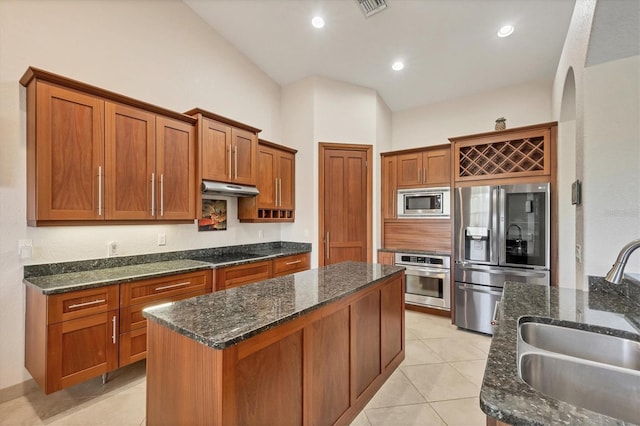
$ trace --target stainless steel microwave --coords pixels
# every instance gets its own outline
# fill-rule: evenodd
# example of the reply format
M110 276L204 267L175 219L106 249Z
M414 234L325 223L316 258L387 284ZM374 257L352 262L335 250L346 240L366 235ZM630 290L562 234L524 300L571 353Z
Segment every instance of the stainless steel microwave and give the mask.
M450 218L450 187L435 188L404 189L396 191L398 195L397 206L397 218Z

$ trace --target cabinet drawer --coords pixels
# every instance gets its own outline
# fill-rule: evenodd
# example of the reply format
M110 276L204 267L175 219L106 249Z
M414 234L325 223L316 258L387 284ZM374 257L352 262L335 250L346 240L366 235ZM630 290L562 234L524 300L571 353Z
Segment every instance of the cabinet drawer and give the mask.
M272 274L272 260L264 261L229 267L221 268L217 270L217 290L222 290L241 285L248 284L271 278Z
M278 258L273 260L273 269L274 276L279 276L293 273L309 269L310 267L310 253L305 253L296 255Z
M121 285L121 295L120 306L123 307L165 299L170 299L172 296L200 291L204 292L211 291L211 270L200 271L152 279L132 282Z
M162 298L144 303L120 308L120 332L124 333L132 330L146 327L146 318L144 318L142 311L148 307L161 304L185 299L205 294L211 291L206 289L189 293L175 295L171 297Z
M119 290L117 284L108 286L53 295L48 297L48 304L47 323L51 324L105 312L118 309L118 298Z

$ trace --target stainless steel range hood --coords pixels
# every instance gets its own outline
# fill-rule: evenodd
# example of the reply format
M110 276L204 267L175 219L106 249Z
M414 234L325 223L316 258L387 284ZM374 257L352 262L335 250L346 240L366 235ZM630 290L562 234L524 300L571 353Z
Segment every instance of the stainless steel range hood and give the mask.
M251 186L241 185L219 182L203 180L201 186L203 198L209 198L212 196L218 195L236 197L249 197L258 195L259 193L258 188Z

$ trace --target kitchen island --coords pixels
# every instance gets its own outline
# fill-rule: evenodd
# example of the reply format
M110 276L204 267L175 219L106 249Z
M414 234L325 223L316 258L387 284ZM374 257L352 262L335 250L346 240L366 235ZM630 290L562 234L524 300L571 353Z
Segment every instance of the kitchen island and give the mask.
M548 425L555 424L600 426L625 424L621 419L601 414L543 394L527 384L518 375L518 326L523 320L566 327L626 338L640 343L640 285L625 280L622 285L609 284L601 278L590 277L590 292L577 290L507 282L499 310L499 322L492 339L480 395L480 407L487 415L488 424L497 424L532 425ZM625 395L632 400L640 400L638 395ZM597 388L589 392L598 392Z
M349 424L404 359L404 268L388 265L377 265L355 262L345 262L148 309L143 313L148 320L147 386L147 424L282 425Z

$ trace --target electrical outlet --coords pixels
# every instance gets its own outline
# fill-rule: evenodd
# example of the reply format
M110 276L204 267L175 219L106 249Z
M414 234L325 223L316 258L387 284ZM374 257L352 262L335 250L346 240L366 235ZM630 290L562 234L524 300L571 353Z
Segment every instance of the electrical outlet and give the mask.
M264 237L264 232L261 228L258 232L258 237L259 239L263 239Z
M18 242L18 255L19 253L21 259L28 259L32 257L32 240L30 239L20 239Z
M160 246L165 246L166 244L166 234L162 233L159 233L157 236L157 245Z
M111 241L107 243L107 256L110 257L118 255L118 243L115 241Z
M580 244L576 244L575 249L575 256L578 263L582 263L582 247Z

